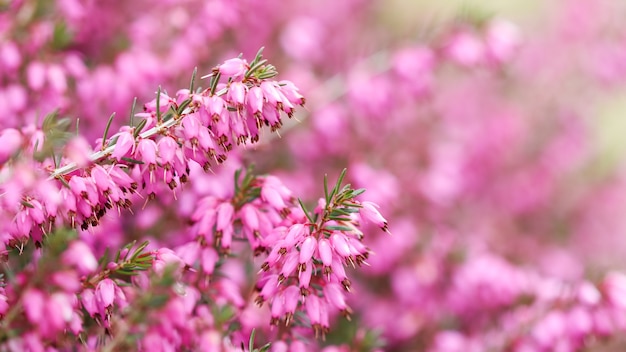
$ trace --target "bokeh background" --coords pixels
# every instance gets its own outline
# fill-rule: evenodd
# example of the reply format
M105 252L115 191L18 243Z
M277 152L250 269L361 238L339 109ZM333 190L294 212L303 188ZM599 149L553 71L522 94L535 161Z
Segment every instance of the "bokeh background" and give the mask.
M159 85L171 93L187 85L194 67L201 73L239 53L250 60L260 47L284 79L294 81L308 101L305 109L279 133L282 137L266 136L261 146L240 150L238 162L256 165L257 171L276 174L301 197L313 202L321 194L323 174L334 179L345 166L352 184L369 189L365 197L379 204L393 235L369 228L365 240L376 254L370 258L371 266L357 273L350 302L355 314L350 324L340 318L321 347L337 342L344 350L435 351L526 351L623 350L624 319L614 299L626 286L619 272L626 269L626 179L623 171L626 140L626 2L597 0L518 1L332 0L314 1L250 0L170 1L0 0L0 105L4 111L0 127L37 124L47 112L57 109L64 115L80 119L80 132L93 140L99 137L111 112L118 113L113 125L125 125L134 96L141 102L151 99ZM171 229L155 227L151 216L143 216L138 231L147 228L155 240L165 242ZM106 245L122 244L132 226L117 226L118 237L94 238ZM586 304L579 292L590 285L608 304ZM156 219L165 208L145 210ZM208 179L198 187L219 186Z

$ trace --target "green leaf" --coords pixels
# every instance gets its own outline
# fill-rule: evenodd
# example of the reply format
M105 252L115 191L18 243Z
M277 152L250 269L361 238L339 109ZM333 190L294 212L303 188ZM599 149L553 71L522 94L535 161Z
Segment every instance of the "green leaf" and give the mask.
M138 160L126 157L122 157L121 160L123 160L129 163L142 165L145 162Z
M188 98L181 103L176 112L177 112L177 115L182 115L185 109L188 107L192 100L190 99L192 98Z
M147 120L145 119L143 119L134 129L133 133L135 140L141 132L141 131L145 126L147 124Z
M258 74L257 77L257 78L262 80L272 78L276 76L277 76L278 73L275 71L265 71L263 72Z
M105 146L105 143L107 139L109 130L110 128L115 115L115 112L113 112L110 116L108 120L103 134L102 143L102 147L104 150Z
M211 95L214 95L218 83L221 76L221 73L218 72L216 75L211 77L210 86L210 91Z
M353 220L352 219L343 217L330 216L329 218L330 220L339 221L349 222Z
M350 227L345 226L333 225L328 225L324 227L325 229L333 231L353 231L354 229Z
M353 190L351 194L351 198L357 197L357 196L362 194L367 191L366 190L365 188L359 188L361 189Z
M157 91L156 104L156 112L157 120L160 124L161 120L160 101L161 92L161 88L160 84Z
M54 178L57 180L66 187L69 188L71 188L69 184L65 179L63 176L59 176Z
M249 351L253 351L254 346L254 342L256 331L257 330L253 329L250 336L248 348Z
M130 125L133 125L134 123L135 110L137 101L137 97L134 97L134 98L131 109L130 114Z
M169 300L169 295L165 294L156 294L152 296L151 296L148 301L147 303L148 307L155 308L159 308L165 305Z
M131 261L134 261L142 252L149 244L149 241L144 241L136 248L132 256L131 257Z
M34 208L34 206L30 203L26 201L22 200L19 202L24 206L30 208Z
M66 23L63 21L55 23L52 39L52 47L56 50L64 49L66 47L72 42L72 35L68 28Z
M324 177L324 192L326 204L329 204L330 200L328 190L328 185L327 174L325 174Z
M268 60L264 59L256 63L249 68L245 75L245 78L249 78L251 76L259 69L265 64L266 64Z
M197 74L198 69L197 66L195 66L193 71L190 83L189 91L191 95L192 92L193 94L194 88L195 79Z
M257 52L255 56L255 57L250 65L253 66L258 62L261 60L263 51L264 51L264 47L261 47Z
M259 349L257 350L260 352L265 352L269 351L270 347L271 347L271 343L268 342L268 343L263 346Z
M234 180L235 194L237 194L239 189L239 178L242 170L241 169L237 169L234 174Z
M309 212L305 206L300 198L298 198L298 201L302 209L310 223L315 223L315 222L312 218Z
M129 276L135 276L139 274L135 271L126 269L119 269L114 272L117 274Z
M105 262L109 255L109 247L106 247L104 254L101 256L98 262L98 266L100 267L103 266L104 262Z

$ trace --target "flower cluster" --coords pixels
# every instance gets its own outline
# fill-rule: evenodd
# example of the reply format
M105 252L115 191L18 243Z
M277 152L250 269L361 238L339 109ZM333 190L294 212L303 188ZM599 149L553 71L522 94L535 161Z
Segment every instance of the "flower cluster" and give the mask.
M259 270L259 276L256 286L258 293L254 301L260 305L267 302L271 305L271 325L278 325L282 319L287 327L294 321L297 312L302 311L308 316L308 321L297 320L296 326L310 326L320 337L329 331L331 313L339 311L348 318L351 312L343 292L350 292L351 282L347 274L347 267L355 268L367 263L370 251L362 242L364 235L359 229L363 221L372 223L387 231L387 222L373 203L354 199L365 190L354 190L348 185L341 187L345 173L341 174L334 188L326 191L325 198L320 199L313 213L309 213L301 202L296 202L291 191L274 176L254 176L249 169L245 175L236 172L233 192L226 199L210 195L198 200L198 205L191 215L190 241L181 245L174 250L186 267L194 269L188 274L196 280L200 277L212 276L219 261L219 254L230 254L234 241L244 241L248 243L256 256L266 256Z
M292 211L286 220L265 237L266 242L272 243L270 251L261 268L262 276L257 285L259 292L256 302L260 305L268 301L271 307L272 324L276 325L283 319L287 327L293 320L298 307L303 307L316 336L326 334L330 328L329 317L333 310L337 310L349 318L351 311L346 302L344 291L351 292L351 282L346 273L346 267L356 267L366 263L371 251L362 243L363 234L359 229L361 220L371 221L387 232L387 222L372 203L354 200L363 190L352 190L349 184L341 188L345 173L345 169L333 189L329 190L325 182L325 198L320 199L313 213L309 213L301 202L302 211ZM275 198L271 191L266 191L261 194L268 202Z
M108 125L102 139L96 140L93 154L85 155L85 143L79 140L67 146L62 155L43 156L39 164L24 166L25 175L19 173L21 160L25 155L46 153L45 148L54 143L59 124L47 119L44 128L30 133L9 129L0 136L5 143L3 149L3 168L5 181L1 190L11 195L5 197L8 222L6 228L11 246L23 245L30 237L37 241L54 225L80 226L83 230L96 225L109 209L124 209L130 207L132 193L141 193L149 200L155 198L157 186L164 184L173 190L189 179L189 162L195 162L208 171L212 165L222 163L234 144L258 141L262 126L271 126L273 131L281 126L281 111L291 116L295 105L304 105L304 100L292 83L285 81L279 82L268 80L276 74L273 66L267 65L260 52L249 65L244 59L233 59L215 68L210 77L210 88L193 92L193 77L190 89L180 90L174 99L159 91L156 99L144 105L144 112L132 116L144 118L135 126L122 127L118 133L108 137ZM45 180L45 170L49 170L51 176L56 182ZM19 151L15 161L7 160Z

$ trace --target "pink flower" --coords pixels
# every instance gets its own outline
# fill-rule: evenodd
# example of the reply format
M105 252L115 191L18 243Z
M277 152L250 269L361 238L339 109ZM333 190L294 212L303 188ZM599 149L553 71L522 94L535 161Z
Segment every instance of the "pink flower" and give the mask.
M232 59L226 60L223 64L219 65L218 68L219 72L223 75L231 77L236 78L242 77L245 73L247 69L247 63L245 60L238 58L234 58Z
M141 139L137 145L137 150L138 156L140 161L142 161L147 164L155 165L157 162L157 145L153 140L149 139Z
M63 262L67 265L75 266L81 274L88 274L96 270L98 266L98 262L92 253L90 248L84 242L76 240L71 243L68 248L63 254Z
M387 221L381 214L378 210L378 205L367 201L363 201L365 202L361 202L362 208L360 209L360 213L366 220L370 221L382 229L383 231L388 232L388 225Z
M24 308L26 315L30 322L34 324L38 324L44 317L44 313L45 299L44 294L40 291L36 289L30 289L22 294L22 300Z
M112 157L119 160L123 157L127 156L130 153L134 153L135 145L135 141L134 137L130 131L123 131L117 134L118 138L113 152Z
M8 128L0 131L0 164L5 163L9 158L15 154L20 147L24 141L22 134L17 130L12 128Z
M101 281L98 284L95 291L95 298L101 312L102 312L113 304L115 297L115 290L116 286L117 286L113 280L106 278Z
M308 236L302 243L300 247L299 261L301 265L310 261L317 246L317 240L312 236Z

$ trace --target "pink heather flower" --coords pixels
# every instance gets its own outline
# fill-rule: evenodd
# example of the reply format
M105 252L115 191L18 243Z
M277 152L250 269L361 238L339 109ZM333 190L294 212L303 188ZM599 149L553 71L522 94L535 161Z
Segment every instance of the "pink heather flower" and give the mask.
M259 230L259 215L256 207L250 203L246 203L239 211L239 216L244 226L245 226L253 231Z
M96 164L91 170L90 172L92 180L97 189L101 192L107 191L107 190L111 189L114 184L113 183L107 171L101 166Z
M333 259L333 253L332 248L330 242L325 238L323 238L318 241L318 252L320 256L321 261L325 268L329 268L332 263Z
M182 261L189 267L193 267L195 263L200 256L201 247L197 241L193 241L185 244L176 248L175 252Z
M28 101L28 94L27 90L23 87L16 84L7 86L2 94L6 97L5 98L6 106L9 111L19 111L23 110L26 106Z
M289 352L289 346L286 342L282 341L277 341L272 343L270 348L270 352Z
M26 211L20 211L16 216L14 220L11 224L9 231L13 238L19 241L23 239L27 239L29 237L32 227L32 219L28 215Z
M610 272L605 278L602 285L609 301L615 306L621 309L626 309L626 275L618 272Z
M213 243L213 228L217 215L216 210L207 211L203 217L194 225L193 229L196 235L205 238L207 243Z
M0 62L4 67L4 69L10 70L14 70L18 68L22 60L20 51L18 46L14 42L10 41L6 41L3 45L0 46Z
M7 313L9 306L8 299L7 297L1 289L0 291L0 315L3 316Z
M232 224L234 212L234 208L230 202L224 202L219 205L216 210L217 211L216 228L219 231L224 230L227 226Z
M206 128L200 128L198 135L198 142L200 146L203 151L209 153L209 155L215 154L215 150L217 149L213 136L210 130Z
M191 114L184 117L181 125L183 134L186 140L191 140L198 137L199 129L201 128L201 124L195 114Z
M165 93L161 92L159 102L160 111L161 113L165 112L169 108L170 104L174 102L175 100L167 95ZM145 104L144 103L144 108L145 108L147 112L156 112L157 100L156 98Z
M46 313L46 320L53 326L56 331L62 331L68 323L72 320L73 314L72 296L65 293L55 292L50 297L45 307Z
M66 92L67 88L67 81L66 76L64 70L60 65L53 64L48 67L47 74L47 79L49 84L51 88L60 93Z
M328 283L323 290L325 299L329 302L346 316L350 313L350 309L346 303L344 294L339 285L334 283Z
M178 144L175 139L169 136L162 137L157 143L157 147L159 158L160 156L161 163L166 164L171 164L173 163L176 151L179 149Z
M203 272L207 275L212 275L214 271L216 265L219 259L219 256L216 250L211 247L207 247L202 249L201 253L200 262Z
M133 134L129 131L122 131L117 134L118 138L113 152L112 157L116 159L121 160L121 158L126 156L130 153L134 153L135 145L135 140Z
M284 257L284 262L280 272L279 282L283 282L287 278L295 271L298 266L298 252L292 251Z
M46 69L43 63L36 61L29 63L26 72L27 80L29 87L35 91L41 90L45 86L46 79L45 72L46 74Z
M8 128L0 131L0 164L5 163L11 156L15 154L20 147L24 141L22 134L17 130L12 128Z
M334 277L341 283L345 290L349 292L351 287L351 283L348 279L345 270L344 266L341 261L342 260L333 260L331 264L331 272L333 277Z
M457 62L458 64L466 66L473 66L482 63L485 58L485 47L481 40L475 34L463 31L457 33L451 37L445 49L446 54L453 60Z
M285 310L284 303L282 297L280 295L273 299L270 305L270 311L271 317L270 324L273 325L278 325L279 320L280 322L280 317L285 314Z
M282 293L284 308L284 312L286 315L286 319L285 324L289 325L294 314L298 306L300 299L300 290L298 286L289 285Z
M304 296L307 289L308 289L313 275L313 265L305 265L307 266L303 270L299 272L298 277L299 282L299 286Z
M569 335L575 339L583 340L586 335L590 334L593 328L593 324L592 315L590 311L584 308L578 306L575 307L567 313L567 317L565 318L567 322L567 335Z
M177 256L175 252L170 249L166 248L161 248L154 252L154 259L153 266L155 271L161 273L166 266L171 265L176 265L181 268L185 265L181 258Z
M38 200L34 199L29 202L32 207L33 208L30 208L24 209L31 218L35 224L40 225L46 220L45 218L43 206Z
M283 95L291 104L298 105L304 105L305 101L304 96L300 94L298 89L293 82L286 80L281 80L279 83L280 91Z
M545 348L549 348L557 343L558 340L564 336L567 323L565 320L566 318L562 312L558 311L552 311L540 321L535 326L531 333L532 335L539 345Z
M290 20L284 27L281 32L280 41L284 51L293 58L307 62L316 61L324 54L318 49L323 46L326 35L325 27L322 20L319 18L308 16L299 16Z
M114 165L107 169L109 175L114 182L123 189L134 190L137 186L136 182L125 172L117 165Z
M137 152L139 155L139 160L145 162L143 163L149 164L156 165L157 161L157 146L155 142L151 139L141 139L137 145Z
M214 95L209 97L204 97L204 106L211 117L215 122L226 108L226 102L220 97Z
M359 213L367 220L370 221L382 229L383 231L388 232L388 225L387 221L381 214L378 210L378 205L367 201L365 201L360 203L362 206Z
M298 223L291 226L288 230L284 239L285 243L286 249L292 249L287 247L295 246L296 243L301 241L301 239L309 234L309 231L305 224Z
M282 97L274 83L266 81L265 81L261 83L260 87L267 102L272 106L276 106L279 104L278 103L282 102Z
M312 236L308 236L302 243L300 247L299 261L301 265L310 261L317 246L317 240Z
M601 302L602 297L600 291L592 284L588 282L583 282L578 289L578 298L581 303L592 306L597 304Z
M247 98L247 102L250 112L259 117L263 109L264 100L262 88L255 86L248 91Z
M279 111L274 107L270 106L269 104L265 104L263 107L262 116L263 120L271 126L272 130L278 129L282 124Z
M435 65L435 56L432 50L427 47L404 48L395 53L393 60L393 66L396 73L401 77L421 85L422 84L421 80L427 79Z
M332 246L337 254L344 258L347 258L351 256L351 253L350 248L347 241L346 240L345 235L336 232L331 235L330 240L332 244Z
M34 324L38 324L44 317L44 313L45 299L44 294L40 291L36 289L30 289L22 294L22 300L25 312L27 317L30 322Z
M223 64L219 65L218 69L221 74L230 77L237 78L241 77L246 73L247 69L247 62L240 58L234 58L232 59L226 60Z
M115 299L115 292L117 286L113 280L106 278L100 281L96 287L95 294L95 298L101 312L104 312L104 310L112 305Z
M279 287L279 279L278 275L269 275L264 283L260 289L260 292L257 298L257 303L260 304L273 298Z
M246 96L247 90L246 86L241 82L236 81L231 83L229 88L228 95L229 99L237 105L240 106L244 104Z
M77 267L76 268L79 272L84 275L91 273L97 269L98 263L95 257L92 253L88 245L81 241L76 240L72 242L64 253L63 252L62 260L64 264Z
M272 184L265 183L261 190L261 196L263 200L267 202L271 205L277 210L281 210L286 208L286 205L282 197L276 188Z

